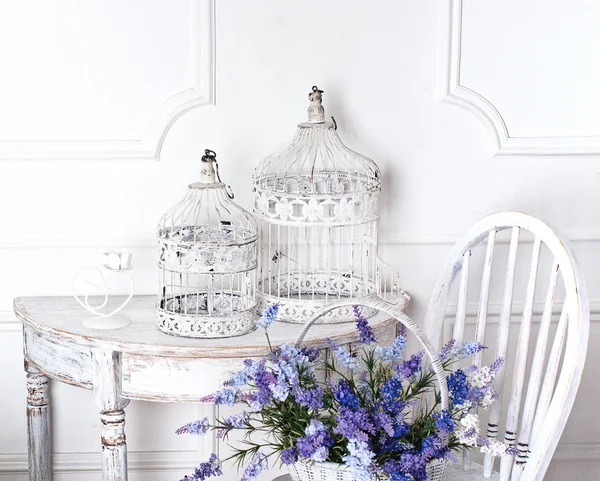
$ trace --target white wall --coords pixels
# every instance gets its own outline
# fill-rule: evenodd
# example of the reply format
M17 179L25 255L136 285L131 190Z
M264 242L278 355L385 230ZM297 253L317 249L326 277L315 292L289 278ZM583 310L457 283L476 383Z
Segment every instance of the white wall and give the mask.
M14 296L68 294L72 273L108 246L133 249L138 293L154 293L156 275L155 226L161 213L184 194L186 184L198 178L200 157L204 147L218 151L222 178L233 186L239 204L251 208L250 174L260 158L287 144L300 120L304 122L309 88L315 83L324 90L326 113L336 118L347 145L375 159L383 171L385 199L381 225L383 255L403 271L403 287L413 295L412 315L418 319L445 254L460 233L485 213L506 209L523 210L559 227L571 239L586 269L592 306L591 348L580 394L547 479L592 479L600 466L600 432L594 408L599 393L593 370L600 360L599 204L600 106L597 21L600 7L590 0L516 0L362 1L218 0L194 0L0 1L0 17L0 280L0 480L26 480L25 396L20 331L10 309ZM127 433L131 458L131 479L179 479L205 448L194 440L174 436L173 429L196 416L196 407L132 403L128 409ZM99 419L88 392L55 383L52 387L53 450L57 453L58 481L98 479Z

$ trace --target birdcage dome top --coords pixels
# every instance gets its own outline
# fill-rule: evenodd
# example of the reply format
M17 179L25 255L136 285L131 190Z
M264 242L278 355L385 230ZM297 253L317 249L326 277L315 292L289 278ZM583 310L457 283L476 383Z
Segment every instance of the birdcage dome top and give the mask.
M334 123L330 122L314 123L306 122L300 124L290 145L283 150L267 157L258 165L254 172L254 185L261 189L285 193L295 193L312 196L323 196L376 190L380 189L380 170L373 160L348 148L339 137Z
M183 199L163 215L158 224L158 237L163 241L179 244L196 246L201 245L236 245L255 241L257 237L257 227L254 216L233 202L233 194L228 186L220 181L216 159L216 153L207 149L202 159L202 166L200 181L190 184L187 193Z
M338 136L336 123L325 121L324 109L321 103L323 91L314 86L309 96L308 121L300 124L290 145L281 151L265 158L256 168L253 174L253 181L255 193L255 214L277 223L293 222L311 224L316 223L329 225L362 223L378 217L378 199L381 188L380 170L373 160L348 148Z

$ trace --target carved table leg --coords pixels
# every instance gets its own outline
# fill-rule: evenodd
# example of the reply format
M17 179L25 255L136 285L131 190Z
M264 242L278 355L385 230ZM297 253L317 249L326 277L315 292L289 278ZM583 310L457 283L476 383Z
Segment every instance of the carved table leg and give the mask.
M102 433L101 439L102 447L102 460L103 480L118 481L127 481L127 449L124 429L125 425L125 414L124 410L116 410L114 411L101 411Z
M124 409L130 401L121 397L121 366L120 353L100 350L92 350L93 386L95 402L101 411L100 416L102 424L101 442L102 446L102 481L127 481L127 450L125 432L125 414Z
M25 367L27 373L26 377L27 393L27 412L29 477L30 481L51 481L52 476L49 423L49 382L48 377L41 373L32 365L26 362Z

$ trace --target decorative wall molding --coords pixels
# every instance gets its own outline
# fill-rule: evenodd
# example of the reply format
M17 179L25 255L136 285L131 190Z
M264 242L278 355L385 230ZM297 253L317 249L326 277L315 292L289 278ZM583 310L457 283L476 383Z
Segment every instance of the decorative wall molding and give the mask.
M21 323L17 320L13 311L0 311L0 333L7 332L20 332L22 328Z
M461 106L476 116L483 122L494 142L497 156L600 156L600 136L565 137L515 137L510 135L509 130L502 115L492 103L481 94L461 84L462 27L463 13L463 0L439 0L439 40L438 63L438 100Z
M34 249L95 249L118 248L150 248L154 249L158 247L158 241L155 237L125 238L31 238L23 238L4 236L0 239L0 249L5 250ZM452 245L460 238L460 234L399 233L381 234L379 240L379 246L410 245ZM564 235L571 242L600 242L600 232L571 232ZM497 239L498 244L508 243L510 239ZM533 239L522 239L522 243L533 242Z
M196 449L155 451L138 451L128 450L128 472L145 471L186 470L190 471L203 459L207 457L209 453L216 452L217 448L217 439L213 436L198 436ZM66 452L64 453L53 453L53 473L70 473L101 472L101 452ZM0 453L0 476L9 475L24 474L28 472L28 453ZM206 416L211 419L215 419L215 406L209 405L197 405L196 414L198 420Z
M128 140L116 140L112 139L85 141L60 140L56 141L0 141L0 161L49 160L83 160L96 161L119 160L158 160L163 142L170 128L178 118L193 108L214 104L215 74L215 0L190 0L192 12L191 58L192 84L189 88L175 94L159 106L148 121L140 139Z
M0 311L0 334L4 332L21 332L21 324L16 318L13 311ZM590 312L590 323L595 324L600 324L600 299L598 300L591 300L589 304ZM501 309L501 304L497 303L490 303L488 307L488 324L498 323ZM478 303L468 303L466 309L466 324L471 325L476 323L478 308ZM512 307L512 323L519 323L522 312L524 307L523 303L515 302ZM539 302L534 304L534 318L533 323L539 323L539 317L543 311L544 303ZM453 320L453 313L456 307L449 304L445 324L451 327ZM557 320L560 313L557 311L553 313Z

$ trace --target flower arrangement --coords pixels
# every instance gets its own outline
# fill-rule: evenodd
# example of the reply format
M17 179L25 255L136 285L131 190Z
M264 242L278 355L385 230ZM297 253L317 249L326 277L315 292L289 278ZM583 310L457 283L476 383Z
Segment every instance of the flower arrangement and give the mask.
M452 340L445 345L439 355L447 380L450 399L450 410L440 410L441 398L437 390L435 374L423 364L423 351L405 357L406 336L403 331L389 347L372 346L376 341L375 334L359 308L354 307L355 318L362 348L356 354L328 339L332 356L326 361L318 350L284 344L260 360L245 360L243 368L224 383L224 388L203 400L219 404L243 404L245 411L211 422L207 418L192 422L177 430L178 435L185 433L201 435L214 430L218 438L225 439L235 430L245 434L241 447L233 447L234 453L224 461L233 460L240 466L246 464L241 481L249 481L268 468L273 458L283 464L331 462L350 470L357 481L371 481L375 478L387 478L393 481L421 481L427 479L427 464L435 460L457 460L453 452L462 447L476 447L495 456L515 453L505 444L482 437L475 407L488 408L498 396L492 388L494 377L503 364L501 357L489 366L450 369L454 365L486 348L477 342L457 343ZM201 463L192 475L184 477L182 481L203 481L208 477L222 475L221 463L213 453L207 462ZM268 328L277 316L278 304L266 308L259 324L268 335Z

